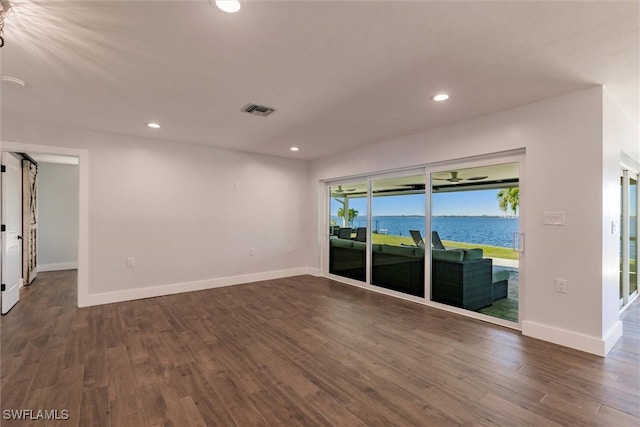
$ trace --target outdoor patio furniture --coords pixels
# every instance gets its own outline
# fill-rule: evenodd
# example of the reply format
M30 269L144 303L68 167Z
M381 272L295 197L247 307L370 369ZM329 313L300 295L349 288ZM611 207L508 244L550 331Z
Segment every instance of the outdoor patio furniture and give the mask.
M341 239L350 239L351 237L352 229L349 227L340 227L338 231L338 237Z
M329 273L362 281L366 279L365 264L366 266L366 243L353 241L349 238L344 239L340 238L330 238L329 269Z
M508 294L508 283L510 275L509 270L502 268L494 266L492 270L492 274L493 294L492 296L494 301L502 298L506 298Z
M474 310L491 305L493 300L492 265L492 259L483 257L481 249L459 250L450 250L432 249L432 297L434 301L470 310Z
M366 239L367 231L366 227L358 227L356 231L356 235L355 240L359 242L366 242Z
M416 246L421 247L425 245L423 238L419 230L409 230L409 232Z
M372 284L378 286L411 295L421 297L425 296L424 281L425 274L424 269L424 257L425 253L424 248L417 248L413 246L408 247L379 244L372 244L372 273L371 280Z
M435 249L447 250L446 249L441 240L439 236L437 231L432 231L432 247Z

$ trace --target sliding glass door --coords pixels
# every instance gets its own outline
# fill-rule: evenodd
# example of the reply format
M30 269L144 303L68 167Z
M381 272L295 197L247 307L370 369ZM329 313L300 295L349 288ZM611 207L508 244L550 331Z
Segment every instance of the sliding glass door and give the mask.
M621 177L621 194L620 265L620 298L622 306L626 306L632 298L638 294L638 214L639 210L638 201L638 174L630 172L629 170L624 170Z
M491 316L493 321L507 325L519 322L519 305L521 280L520 261L525 247L520 230L520 181L522 158L516 156L496 162L476 162L468 167L430 167L428 176L424 169L365 177L350 181L329 183L328 260L328 273L354 281L359 285L402 294L406 297L430 301L476 312L478 317Z
M329 191L330 196L329 205L329 273L363 282L366 281L366 260L367 234L366 229L368 206L368 181L330 184Z
M425 172L421 169L402 173L367 177L355 182L336 182L329 185L329 261L328 274L340 276L374 286L420 298L425 297L425 250L423 237L426 229L425 220Z
M520 166L518 162L463 168L444 168L431 173L431 228L429 237L431 242L431 297L432 301L487 315L510 322L518 323L520 267L520 252L524 249L521 240L519 213L520 199Z
M425 273L425 247L423 238L425 231L425 174L373 180L371 203L372 210L371 261L371 284L377 286L419 297L424 297L425 293L424 281Z

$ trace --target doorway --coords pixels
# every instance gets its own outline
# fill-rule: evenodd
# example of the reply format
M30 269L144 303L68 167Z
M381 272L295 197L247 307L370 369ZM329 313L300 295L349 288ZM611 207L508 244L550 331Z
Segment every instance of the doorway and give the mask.
M92 304L89 298L88 270L89 260L89 241L88 237L89 189L88 185L89 169L89 155L87 150L31 144L8 142L3 141L0 145L1 153L12 152L28 153L32 155L57 156L77 158L78 186L78 218L76 226L77 230L77 302L78 307L84 307Z
M627 169L623 169L620 178L621 199L620 234L620 263L619 290L620 304L623 309L638 296L638 215L640 211L638 202L638 198L640 191L638 184L639 175L634 171Z

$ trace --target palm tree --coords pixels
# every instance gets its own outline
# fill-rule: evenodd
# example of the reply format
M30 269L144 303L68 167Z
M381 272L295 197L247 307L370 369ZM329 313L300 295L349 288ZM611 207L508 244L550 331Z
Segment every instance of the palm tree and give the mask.
M517 211L519 204L519 188L511 188L507 189L502 189L498 192L497 196L499 203L499 208L506 212L511 211L514 216Z
M348 225L352 225L354 219L358 216L359 212L353 208L350 208L348 211L347 223ZM341 208L339 208L337 212L337 216L344 219L345 214L344 209L342 206Z

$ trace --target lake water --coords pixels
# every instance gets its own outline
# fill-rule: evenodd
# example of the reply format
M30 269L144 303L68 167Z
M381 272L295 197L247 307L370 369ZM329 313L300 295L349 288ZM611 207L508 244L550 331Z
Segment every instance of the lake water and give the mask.
M513 248L513 233L518 231L518 218L510 217L483 217L432 217L433 229L437 231L442 240L454 241ZM419 230L426 240L427 234L425 230L425 218L421 216L373 216L372 221L373 231L387 230L388 234L393 235L410 236L409 230ZM367 220L366 216L360 216L355 219L353 227L365 227ZM630 244L630 258L636 258L637 242L635 238ZM637 236L636 222L632 221L630 230L631 236ZM336 224L341 224L342 220L336 217L332 217Z
M513 247L513 233L518 231L518 218L494 217L432 217L432 227L437 232L442 240L455 241L505 247ZM373 216L372 221L372 227L374 231L387 230L388 234L393 235L409 236L409 230L419 230L425 239L429 235L425 231L425 218L421 216ZM356 217L353 227L365 227L367 221L366 217ZM337 224L341 224L341 220L335 219Z

